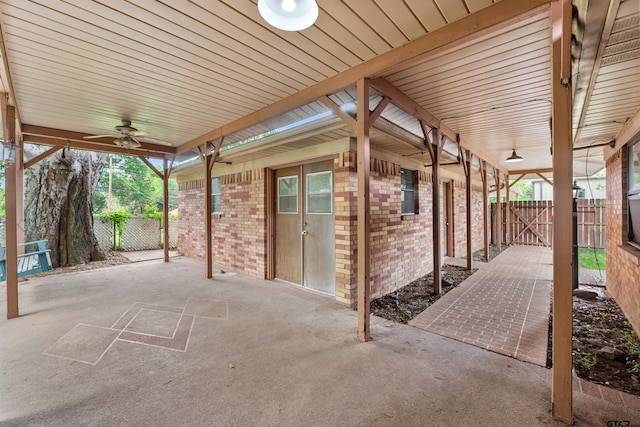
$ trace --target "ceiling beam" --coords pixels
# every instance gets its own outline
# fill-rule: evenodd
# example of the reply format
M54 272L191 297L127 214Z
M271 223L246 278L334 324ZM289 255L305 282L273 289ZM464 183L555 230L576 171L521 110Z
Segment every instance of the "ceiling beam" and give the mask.
M532 174L549 173L553 172L553 168L541 168L537 169L517 170L511 170L507 171L509 175L523 175Z
M585 39L588 39L595 43L583 43L584 49L583 53L584 57L580 57L580 61L575 89L581 89L580 92L576 91L574 112L579 112L579 117L578 126L575 132L574 141L578 141L584 124L587 112L600 69L600 67L606 46L609 40L620 4L620 0L614 0L610 2L589 2L586 17L586 28L590 31L585 34ZM594 53L592 46L596 46Z
M390 98L393 103L417 119L423 125L433 128L439 129L439 133L451 141L458 142L461 149L468 149L477 157L482 158L492 165L499 164L498 158L488 158L486 155L486 150L484 150L484 155L479 155L483 150L461 137L449 127L406 94L383 78L379 77L371 80L371 84L377 91Z
M0 53L1 57L0 68L0 78L2 81L3 91L7 94L8 98L6 101L8 105L14 106L16 113L15 112L16 121L16 132L19 139L22 133L21 126L20 112L15 98L9 65L6 52L6 47L3 35L0 27Z
M316 100L321 97L351 86L363 78L377 77L427 58L483 36L499 28L503 28L549 9L550 0L503 0L465 17L367 61L254 112L184 143L178 147L177 154L189 151L205 143L250 127Z
M113 138L110 137L89 139L84 138L93 135L89 134L62 130L32 125L23 124L23 131L25 142L29 139L34 140L34 137L42 137L55 140L57 139L62 140L63 145L66 145L67 140L74 141L73 147L105 152L122 153L122 149L129 153L139 154L145 155L149 152L168 154L174 155L176 152L176 147L164 146L141 142L141 146L134 149L128 149L117 146L113 142ZM59 144L55 143L37 142L46 145L58 146ZM159 157L164 159L164 155Z
M23 134L24 142L27 143L57 147L77 149L91 151L111 153L136 156L142 156L161 159L168 158L173 158L174 154L162 153L140 149L128 149L117 146L112 143L110 148L107 144L96 142L93 140L80 141L71 139L65 139L48 137L36 135Z

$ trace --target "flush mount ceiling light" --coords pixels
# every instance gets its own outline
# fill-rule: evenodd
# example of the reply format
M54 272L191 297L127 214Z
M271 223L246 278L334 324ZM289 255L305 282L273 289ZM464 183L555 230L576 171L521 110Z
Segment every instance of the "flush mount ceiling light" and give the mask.
M309 27L315 22L318 16L318 6L315 0L258 0L258 7L260 15L264 18L267 23L279 29L287 31L300 31Z
M523 158L516 153L515 149L514 149L511 156L510 156L504 161L509 162L518 162L523 161Z

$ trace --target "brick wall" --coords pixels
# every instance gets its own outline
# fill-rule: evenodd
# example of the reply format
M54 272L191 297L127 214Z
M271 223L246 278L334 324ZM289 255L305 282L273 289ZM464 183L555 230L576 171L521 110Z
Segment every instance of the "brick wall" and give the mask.
M355 154L347 152L335 159L334 164L335 227L336 249L336 300L351 307L356 307L357 273L357 182Z
M620 150L607 160L606 179L606 190L607 194L606 207L606 240L607 262L607 289L614 298L633 326L636 332L640 333L640 251L629 245L625 245L628 227L627 216L627 202L626 198L627 190L628 162L625 148Z
M430 272L433 268L432 219L432 191L430 174L418 172L417 205L420 212L416 215L401 215L400 192L400 165L372 158L371 175L371 288L373 297L389 293ZM214 243L214 262L218 265L262 278L266 275L266 209L264 170L221 176L222 214L212 216ZM357 284L357 177L355 153L346 152L336 156L334 161L336 283L336 300L352 307L356 306ZM179 183L179 250L189 256L204 260L205 249L204 234L204 180ZM456 240L462 248L458 255L465 255L466 225L464 194L464 183L460 182L455 185L455 199L457 223ZM474 248L482 248L482 193L475 188L472 194Z
M202 260L204 260L206 251L205 242L204 203L204 179L179 183L178 196L178 217L179 219L177 227L178 233L178 247L179 251L190 257Z
M370 185L371 193L370 203L371 207L370 251L371 261L371 290L372 298L391 292L426 274L433 269L433 247L432 242L431 207L432 189L429 175L423 172L418 173L417 197L418 215L401 215L400 165L373 160Z
M214 249L213 260L216 265L243 272L255 277L264 278L266 273L266 210L264 169L221 176L221 197L222 213L212 215L213 244ZM204 180L198 180L179 184L179 250L189 256L200 259L204 259L206 249L204 235Z
M454 251L456 257L466 257L466 245L467 239L466 226L467 222L466 215L466 183L462 181L454 181L453 189L454 225ZM472 215L471 219L472 227L472 251L483 249L483 226L482 203L482 187L476 187L472 185L471 203L472 207Z

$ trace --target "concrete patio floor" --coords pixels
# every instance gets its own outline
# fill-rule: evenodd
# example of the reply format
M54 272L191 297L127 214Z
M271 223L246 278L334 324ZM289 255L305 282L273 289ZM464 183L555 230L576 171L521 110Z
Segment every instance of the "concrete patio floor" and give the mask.
M6 287L0 286L0 425L151 425L318 426L559 425L550 416L550 375L549 370L415 328L372 317L372 342L356 342L356 312L323 297L286 284L259 280L233 273L219 274L211 280L203 279L204 264L182 256L168 263L149 261L98 270L33 278L20 284L20 318L6 321ZM610 402L577 389L573 399L577 425L605 426L608 420L627 420L640 424L640 409L630 401Z

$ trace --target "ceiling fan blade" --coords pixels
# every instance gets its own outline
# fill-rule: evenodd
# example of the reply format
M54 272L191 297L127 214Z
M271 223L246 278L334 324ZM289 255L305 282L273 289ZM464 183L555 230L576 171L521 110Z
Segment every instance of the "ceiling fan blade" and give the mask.
M86 136L82 138L84 139L93 139L109 137L118 137L119 135L110 134L107 134L103 135L96 135Z
M147 137L143 137L144 142L148 142L154 144L168 146L173 146L170 143L152 138Z
M129 135L127 139L128 144L128 148L137 148L141 146L141 144L135 136Z

